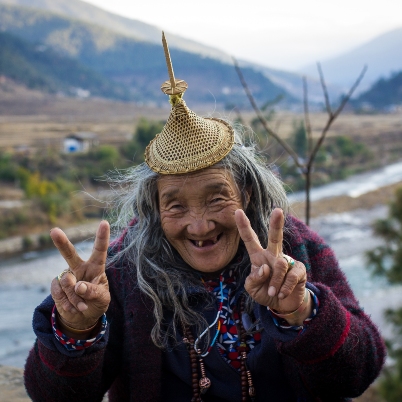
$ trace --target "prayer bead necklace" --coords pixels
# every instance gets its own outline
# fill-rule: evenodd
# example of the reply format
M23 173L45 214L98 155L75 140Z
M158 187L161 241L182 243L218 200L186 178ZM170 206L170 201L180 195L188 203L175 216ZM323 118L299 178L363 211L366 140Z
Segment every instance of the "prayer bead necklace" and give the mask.
M213 323L194 341L194 338L189 327L183 324L183 341L186 345L189 352L192 374L192 382L193 396L190 402L202 402L202 394L205 394L211 386L211 381L206 375L205 367L203 358L209 354L220 332L220 324L219 317L223 307L223 278L221 274L220 279L220 302L217 316ZM246 339L247 333L242 322L242 318L245 308L245 299L242 295L240 302L239 336L240 342L238 349L241 358L240 373L242 398L242 402L254 401L255 397L255 390L252 379L251 373L247 366L247 348ZM198 344L201 339L213 325L218 322L217 331L210 345L204 354L201 353L201 349L198 348ZM201 376L199 380L198 365Z

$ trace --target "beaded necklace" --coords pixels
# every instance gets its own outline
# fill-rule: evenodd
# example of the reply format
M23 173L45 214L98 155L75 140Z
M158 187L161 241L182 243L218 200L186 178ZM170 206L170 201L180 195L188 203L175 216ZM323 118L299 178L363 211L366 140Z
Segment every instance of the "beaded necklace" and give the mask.
M224 307L225 300L227 305L225 308L228 316L232 311L229 305L229 298L231 289L230 286L223 287L224 276L220 274L219 281L219 293L215 290L216 297L220 296L220 300L217 315L213 323L206 328L195 341L190 329L188 326L183 325L183 339L188 349L191 363L193 396L191 402L202 402L202 394L206 393L211 385L211 381L206 375L205 367L203 358L207 356L216 342L221 332L223 318L220 316ZM239 344L236 348L236 353L239 357L240 368L238 367L241 379L242 401L254 401L255 397L255 391L250 371L247 366L247 349L249 341L246 341L247 333L241 320L245 310L245 298L241 295L240 306L240 313L238 317L235 321L235 329L237 326L238 342L234 340L233 344ZM198 345L203 336L217 323L217 330L206 352L202 353ZM211 281L203 283L211 292L216 285L212 286ZM228 279L235 285L234 279L230 273ZM198 381L200 371L201 377ZM231 364L230 359L226 359Z
M220 275L219 279L220 291L220 301L217 314L215 319L199 336L195 341L194 346L197 351L199 350L198 345L199 342L202 338L208 331L211 328L217 323L217 328L216 333L210 345L207 349L207 350L204 354L200 354L201 357L204 357L208 355L216 341L217 338L220 332L221 326L221 322L219 319L221 312L223 308L224 297L223 284L223 275Z

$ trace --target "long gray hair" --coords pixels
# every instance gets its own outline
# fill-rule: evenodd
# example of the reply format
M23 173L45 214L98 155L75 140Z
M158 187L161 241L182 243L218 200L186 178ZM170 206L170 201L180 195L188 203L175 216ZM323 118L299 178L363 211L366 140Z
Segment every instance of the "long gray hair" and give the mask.
M194 293L201 296L203 301L210 304L214 303L214 299L205 289L200 279L200 274L183 261L178 253L167 240L162 229L158 205L157 179L161 176L153 171L144 163L111 177L109 181L116 194L115 201L111 210L115 215L111 217L113 234L125 232L120 249L108 260L108 266L112 266L117 260L122 261L131 268L140 290L152 300L155 323L151 333L152 341L159 347L168 347L169 336L176 336L175 332L178 325L195 325L198 335L208 325L202 315L194 310L192 299ZM214 167L227 169L232 175L242 196L243 205L246 206L247 192L251 187L251 197L245 212L263 247L267 246L269 218L274 207L281 207L286 215L288 208L288 203L282 184L273 172L256 153L254 146L245 146L241 134L236 133L234 147L224 159L217 163ZM241 241L238 254L231 267L235 268L240 267L238 271L241 277L238 282L243 282L250 269L249 257ZM246 304L248 310L252 309L252 300L248 297ZM166 315L167 310L172 318L169 330ZM134 218L136 223L130 225Z

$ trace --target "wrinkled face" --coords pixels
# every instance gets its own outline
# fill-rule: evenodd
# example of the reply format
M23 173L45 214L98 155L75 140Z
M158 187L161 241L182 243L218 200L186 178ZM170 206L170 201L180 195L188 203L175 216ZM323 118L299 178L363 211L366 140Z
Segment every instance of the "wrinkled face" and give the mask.
M208 168L194 173L183 175L170 175L162 176L158 181L159 208L161 219L162 228L168 241L179 253L183 259L187 263L194 269L206 273L221 271L233 258L237 251L240 238L234 217L234 212L238 209L243 208L240 193L232 177L225 169Z

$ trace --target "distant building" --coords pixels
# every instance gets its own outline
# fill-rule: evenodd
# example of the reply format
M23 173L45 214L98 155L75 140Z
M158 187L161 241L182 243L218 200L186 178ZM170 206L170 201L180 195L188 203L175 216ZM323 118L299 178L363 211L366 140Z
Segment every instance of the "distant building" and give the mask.
M99 145L98 135L94 133L90 132L76 132L78 133L73 133L64 138L63 145L63 153L74 153L79 152L83 153L87 152L91 149Z

